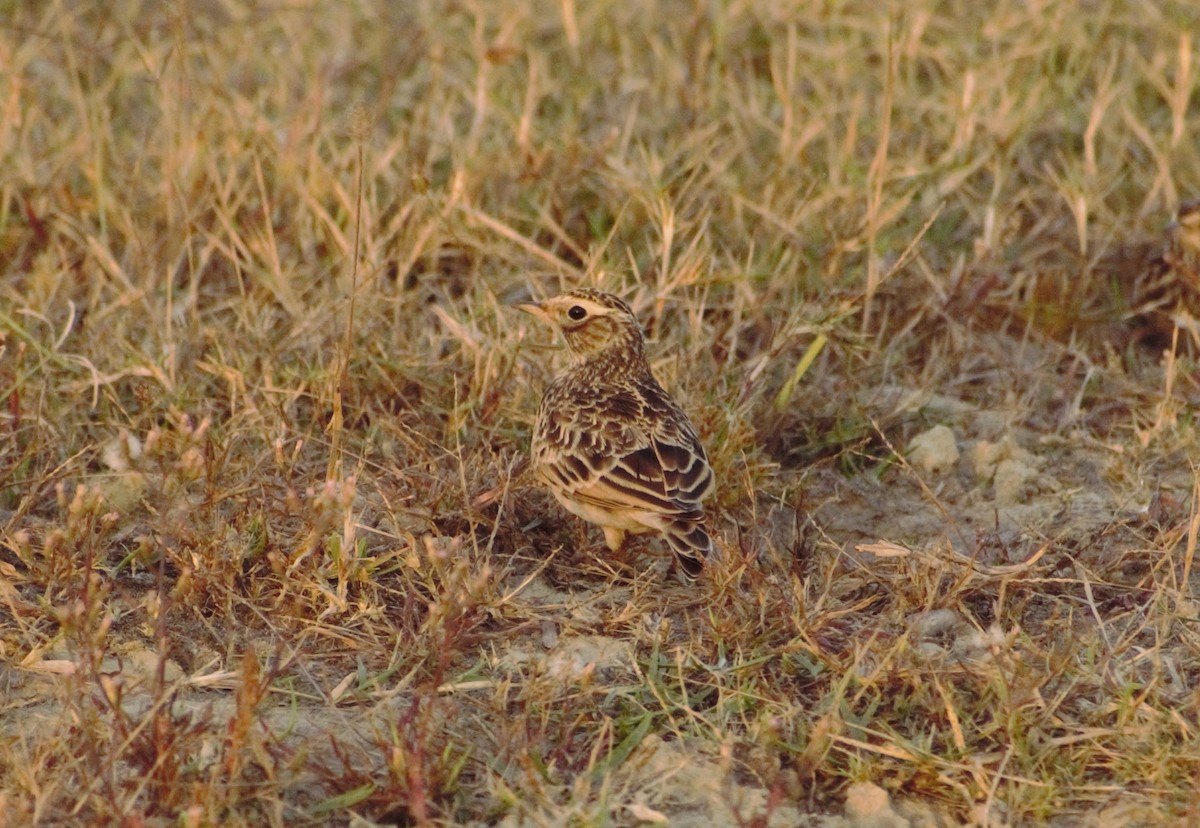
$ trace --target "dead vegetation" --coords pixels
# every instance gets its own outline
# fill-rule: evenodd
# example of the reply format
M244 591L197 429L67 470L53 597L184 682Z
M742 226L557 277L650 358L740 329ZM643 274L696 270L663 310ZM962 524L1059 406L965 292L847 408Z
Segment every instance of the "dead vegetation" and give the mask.
M1130 334L1129 296L1177 204L1200 191L1196 60L1200 15L1191 3L799 4L422 2L271 7L229 2L12 4L0 35L0 683L0 823L35 824L790 825L891 817L907 825L1190 824L1200 818L1200 658L1195 344L1185 323L1167 354ZM624 294L646 325L656 374L693 415L720 481L711 520L729 555L694 589L676 586L652 542L620 562L521 474L550 341L509 308L514 300L590 283Z

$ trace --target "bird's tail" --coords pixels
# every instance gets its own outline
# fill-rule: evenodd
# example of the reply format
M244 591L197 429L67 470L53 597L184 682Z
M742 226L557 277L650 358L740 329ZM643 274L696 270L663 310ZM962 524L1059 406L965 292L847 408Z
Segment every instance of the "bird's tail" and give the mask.
M668 544L675 555L681 568L681 573L687 581L693 581L703 570L706 560L714 554L715 550L714 544L703 523L699 521L687 520L679 520L666 529L665 536Z

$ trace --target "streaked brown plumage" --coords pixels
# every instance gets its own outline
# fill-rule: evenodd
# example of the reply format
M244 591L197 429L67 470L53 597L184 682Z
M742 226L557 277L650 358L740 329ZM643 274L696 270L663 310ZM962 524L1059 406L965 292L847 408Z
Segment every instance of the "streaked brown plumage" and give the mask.
M1166 241L1159 256L1155 257L1137 278L1130 292L1128 318L1134 326L1133 340L1159 348L1170 347L1175 326L1181 327L1179 342L1181 346L1198 345L1195 320L1200 317L1200 199L1181 203L1174 220L1168 228Z
M518 306L552 325L563 335L571 354L571 364L554 378L543 395L532 439L532 461L535 472L566 510L602 527L609 549L621 549L627 533L655 532L663 535L688 578L696 577L715 548L704 526L702 502L715 486L704 450L688 417L655 380L646 359L642 330L629 306L615 296L593 289L578 289L542 302Z

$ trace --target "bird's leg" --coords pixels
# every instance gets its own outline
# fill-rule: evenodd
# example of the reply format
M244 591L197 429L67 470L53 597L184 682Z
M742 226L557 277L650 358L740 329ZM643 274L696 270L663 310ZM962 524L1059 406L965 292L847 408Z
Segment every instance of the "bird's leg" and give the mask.
M625 542L626 534L624 530L611 527L605 526L602 527L607 545L612 552L616 553L621 550Z
M630 561L630 538L625 530L610 527L602 526L605 538L606 546L610 550L610 554L603 556L602 568L628 575L633 571Z

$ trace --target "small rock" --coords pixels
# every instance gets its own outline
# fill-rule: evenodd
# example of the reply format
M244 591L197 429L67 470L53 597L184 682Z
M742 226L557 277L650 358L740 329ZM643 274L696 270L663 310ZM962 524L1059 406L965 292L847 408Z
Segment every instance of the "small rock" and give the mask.
M547 656L546 669L548 674L560 680L569 681L578 680L593 672L627 668L633 661L629 646L626 642L603 636L577 636L568 638L560 638L556 649Z
M996 467L1000 461L1008 454L1004 443L991 442L984 440L979 440L970 446L968 453L969 462L977 477L983 481L990 481L995 473Z
M916 436L910 441L908 457L912 464L926 473L936 473L948 470L956 464L960 456L953 430L943 425L937 425Z
M995 500L1002 504L1015 504L1024 501L1026 497L1026 484L1037 475L1037 470L1018 459L1010 458L1002 461L996 467L993 483L995 491Z
M913 651L919 660L926 662L936 662L945 660L948 656L948 651L940 645L929 641L915 643Z
M980 440L971 445L968 450L968 459L973 470L978 478L983 481L992 481L1003 461L1013 460L1035 470L1039 465L1039 458L1031 452L1021 447L1009 436L998 442Z
M891 805L887 791L877 785L867 782L858 782L850 785L846 792L844 811L847 822L854 828L909 828L910 823L894 811Z
M953 630L962 621L962 617L955 610L944 608L910 614L907 619L912 634L919 639L926 639L935 638L946 634Z

